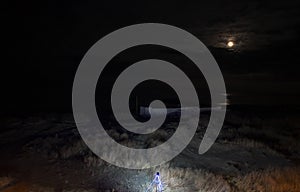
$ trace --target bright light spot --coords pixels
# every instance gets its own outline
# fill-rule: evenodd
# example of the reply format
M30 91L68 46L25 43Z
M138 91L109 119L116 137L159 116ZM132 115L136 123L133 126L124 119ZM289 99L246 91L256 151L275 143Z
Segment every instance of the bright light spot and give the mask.
M234 45L235 44L231 41L230 40L227 44L228 47L233 47Z

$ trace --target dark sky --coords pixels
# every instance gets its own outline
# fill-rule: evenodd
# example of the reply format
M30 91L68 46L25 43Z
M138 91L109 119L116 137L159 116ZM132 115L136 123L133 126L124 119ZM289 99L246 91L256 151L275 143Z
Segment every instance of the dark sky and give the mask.
M15 111L71 111L71 94L73 78L81 59L87 50L100 38L118 28L133 24L149 22L163 23L177 26L186 30L198 37L210 50L216 59L224 75L225 81L230 98L230 103L234 105L276 106L289 105L300 105L300 88L299 63L300 1L295 0L289 1L240 1L227 0L219 1L215 0L192 2L184 1L60 1L20 1L10 5L3 13L5 37L8 41L6 59L1 65L3 94L1 112ZM231 40L236 44L230 50L226 44Z

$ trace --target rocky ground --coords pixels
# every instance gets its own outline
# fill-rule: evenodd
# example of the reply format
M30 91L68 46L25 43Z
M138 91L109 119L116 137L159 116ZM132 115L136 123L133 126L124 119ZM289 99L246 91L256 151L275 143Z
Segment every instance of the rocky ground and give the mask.
M220 135L211 149L205 155L199 155L197 151L208 120L208 115L202 115L200 125L194 138L188 147L178 156L169 162L153 168L140 170L131 170L116 167L105 162L94 155L82 141L75 125L71 114L40 114L21 116L5 116L0 119L1 124L0 143L1 154L0 165L0 191L29 191L36 192L59 191L68 192L95 191L144 192L152 180L154 174L159 171L164 184L164 191L176 192L183 191L187 192L198 191L204 192L255 191L300 191L300 168L299 164L300 154L299 146L300 129L299 114L293 114L281 115L280 118L272 116L268 117L257 114L246 114L230 111L227 115L225 123ZM146 146L151 146L163 141L173 133L176 129L171 122L166 128L161 130L152 138L145 141ZM117 128L112 126L108 131L119 142L134 145L138 138L120 132Z

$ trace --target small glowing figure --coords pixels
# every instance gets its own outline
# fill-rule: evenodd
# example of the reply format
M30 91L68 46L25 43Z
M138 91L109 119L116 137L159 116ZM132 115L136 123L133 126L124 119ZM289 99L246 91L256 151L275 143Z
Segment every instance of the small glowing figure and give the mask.
M156 188L156 192L162 192L163 188L162 183L161 181L159 172L158 171L155 175L155 176L153 180L150 185L146 191L147 192L155 187Z

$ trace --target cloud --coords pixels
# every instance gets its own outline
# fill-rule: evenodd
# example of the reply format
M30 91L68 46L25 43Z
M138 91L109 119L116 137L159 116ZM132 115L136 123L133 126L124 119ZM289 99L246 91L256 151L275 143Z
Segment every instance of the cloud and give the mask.
M223 9L216 9L214 14L210 13L210 20L214 20L215 17L216 22L212 22L205 28L201 27L201 28L196 25L192 26L192 29L199 38L209 46L217 48L226 48L226 43L230 40L235 41L236 46L235 47L236 51L253 50L258 50L268 48L268 47L289 42L299 38L300 20L298 9L300 5L297 1L287 1L271 2L267 3L259 1L253 1L249 3L242 1L225 6ZM223 15L224 18L219 20L217 18Z

